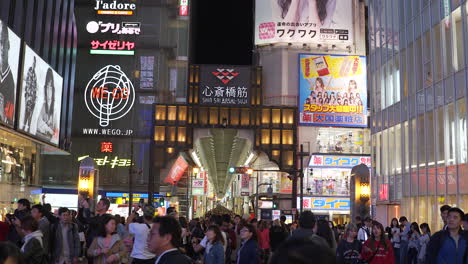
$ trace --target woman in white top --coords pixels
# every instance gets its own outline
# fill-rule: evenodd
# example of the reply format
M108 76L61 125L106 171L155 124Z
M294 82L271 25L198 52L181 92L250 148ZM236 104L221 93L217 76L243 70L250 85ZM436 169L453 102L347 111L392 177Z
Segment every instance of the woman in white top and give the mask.
M425 263L426 249L428 244L430 240L430 229L427 223L424 223L420 225L420 226L422 233L422 234L419 239L420 251L419 249L418 258L418 264L422 264Z
M397 218L393 218L391 221L390 232L389 236L394 250L395 259L399 260L400 258L400 235L401 231L398 220Z

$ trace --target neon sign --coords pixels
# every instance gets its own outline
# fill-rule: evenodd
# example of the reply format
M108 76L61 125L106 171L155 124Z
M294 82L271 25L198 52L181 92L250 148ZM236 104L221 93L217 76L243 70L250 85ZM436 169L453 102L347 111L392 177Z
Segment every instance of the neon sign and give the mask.
M113 143L111 142L101 142L101 152L107 152L109 153L113 152Z
M95 22L97 21L89 21L86 27L87 32L92 34L99 33L111 33L121 35L140 35L140 29L141 23L137 22L130 22L114 23L108 22L110 23L105 23L101 21Z
M310 160L309 167L353 167L360 164L364 164L370 167L371 165L371 158L368 156L344 156L322 155L312 155Z
M86 106L90 113L98 119L100 127L106 127L109 125L110 121L117 120L123 117L132 109L135 99L135 90L133 84L123 71L122 72L119 65L108 65L98 71L88 83L84 93L84 98Z
M179 11L179 15L182 16L188 16L188 0L180 0L179 5L180 3Z
M133 164L131 159L124 159L117 157L119 156L112 157L105 155L107 156L105 156L101 158L94 158L94 160L98 166L110 166L111 168L120 167L129 167ZM80 161L90 156L86 155L86 156L78 157L78 161Z
M122 41L116 40L100 42L99 40L93 40L91 43L91 47L90 54L114 55L134 55L135 42L127 41Z
M96 5L93 9L97 10L97 14L104 15L133 15L133 12L136 8L136 4L132 3L119 3L115 0L110 3L107 3L102 0L96 0Z
M350 198L340 197L341 198L335 197L331 198L319 197L304 197L303 200L303 208L307 209L318 210L343 210L345 211L350 210ZM298 203L297 203L299 207L300 204L300 199L299 197L297 199Z

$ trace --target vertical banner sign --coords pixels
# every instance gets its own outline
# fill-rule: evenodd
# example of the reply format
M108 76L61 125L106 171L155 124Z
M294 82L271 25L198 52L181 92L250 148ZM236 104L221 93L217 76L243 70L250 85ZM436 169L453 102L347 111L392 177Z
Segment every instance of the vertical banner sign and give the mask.
M258 45L280 43L321 43L326 44L330 43L339 44L341 43L348 44L353 44L353 1L347 0L310 1L260 0L256 0L255 25L255 44Z
M200 65L199 103L203 105L234 106L249 106L251 103L251 67L247 66L217 65Z
M180 0L179 5L180 5L179 10L179 15L182 16L188 16L188 1L190 0Z
M354 127L367 127L367 94L366 71L366 58L359 56L347 56L312 54L300 54L299 57L299 116L299 125L331 126Z
M249 196L250 192L248 191L250 191L249 186L250 188L250 175L248 174L242 174L241 177L241 196Z
M165 182L174 185L178 182L188 167L188 164L183 157L179 157L173 165L170 171L165 179Z

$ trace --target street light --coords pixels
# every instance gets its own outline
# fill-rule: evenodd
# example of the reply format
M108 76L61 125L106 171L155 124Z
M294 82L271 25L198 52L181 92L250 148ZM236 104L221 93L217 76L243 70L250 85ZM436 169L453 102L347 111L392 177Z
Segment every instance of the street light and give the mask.
M361 182L360 185L360 197L361 201L365 202L369 200L370 198L370 187L369 183L365 182Z

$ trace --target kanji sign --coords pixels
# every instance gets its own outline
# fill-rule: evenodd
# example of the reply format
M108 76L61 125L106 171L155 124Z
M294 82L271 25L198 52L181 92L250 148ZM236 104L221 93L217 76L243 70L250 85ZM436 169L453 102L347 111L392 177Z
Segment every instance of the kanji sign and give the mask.
M204 188L204 179L193 179L192 182L192 188Z
M305 209L318 210L328 210L335 211L333 210L344 211L349 211L350 209L350 199L345 197L304 197L303 200L303 208ZM298 196L297 200L298 208L300 207L300 199Z
M251 68L247 66L214 65L213 65L200 65L199 103L206 105L220 105L241 106L250 105L251 101Z
M106 23L102 21L89 21L86 27L87 31L92 34L99 33L110 33L120 35L140 35L140 30L141 22L126 22L116 23L108 22Z
M111 142L101 142L101 152L107 152L111 153L113 150L113 143Z
M351 168L355 166L360 164L364 164L371 168L371 157L367 156L343 156L323 155L312 155L310 160L309 167L342 167Z

